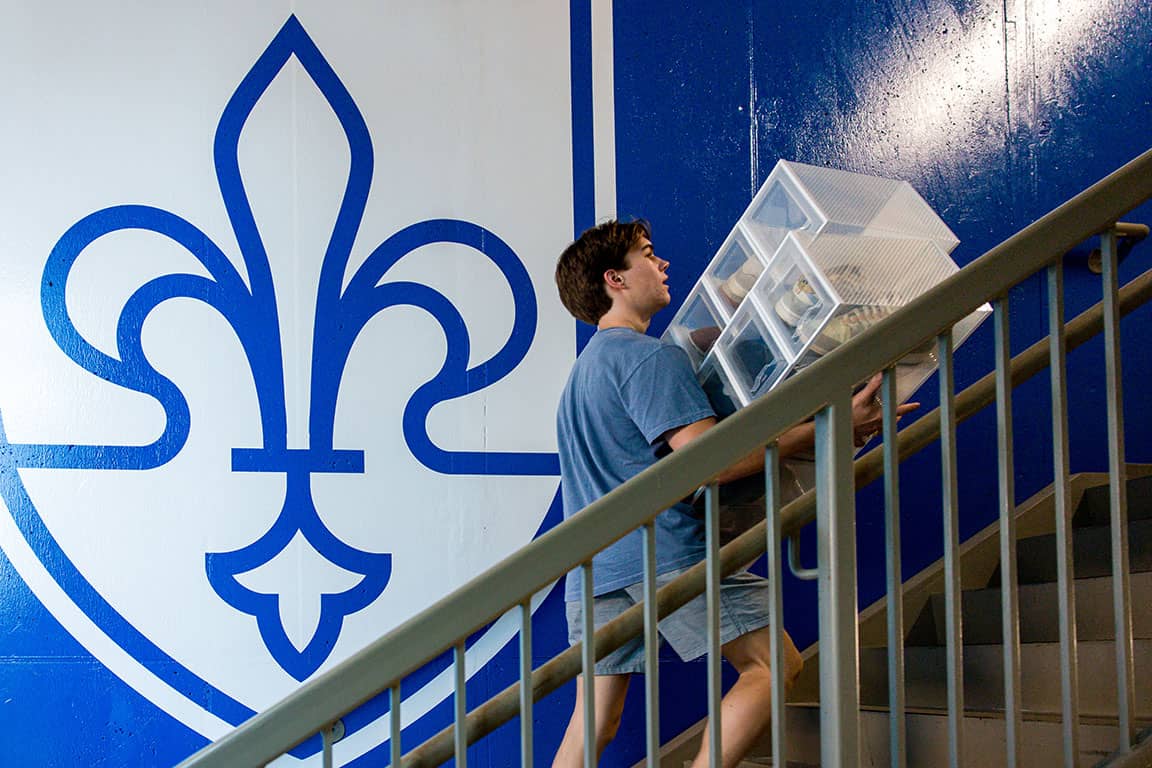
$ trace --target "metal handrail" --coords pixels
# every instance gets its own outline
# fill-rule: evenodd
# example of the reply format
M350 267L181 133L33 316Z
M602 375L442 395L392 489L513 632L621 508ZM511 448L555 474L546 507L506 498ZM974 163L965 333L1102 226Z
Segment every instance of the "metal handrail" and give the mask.
M466 731L470 744L517 716L520 685L516 682L469 713ZM533 673L531 687L538 700L580 674L580 646L572 646L537 668ZM762 520L721 549L721 573L728 576L765 553L767 523ZM704 563L700 563L657 591L657 614L663 618L704 592ZM597 655L608 654L640 634L643 627L642 605L636 605L597 631L595 638ZM901 462L934 443L939 436L939 409L934 409L900 431L896 456ZM957 422L967 420L995 401L995 374L989 373L956 395L955 408ZM404 757L403 768L424 768L438 765L451 757L454 727L449 726ZM1047 339L1042 339L1012 358L1011 383L1014 388L1049 367ZM1103 329L1102 303L1098 303L1067 323L1065 350L1070 352L1096 337ZM816 493L810 490L780 509L781 529L785 536L799 531L815 519ZM1152 300L1152 269L1127 283L1120 293L1120 312L1124 317ZM862 455L855 463L855 487L864 487L883 476L883 449L879 446Z
M405 676L454 646L462 638L531 598L533 594L637 528L742 457L775 439L797 422L814 415L857 382L890 365L1034 273L1059 260L1064 252L1091 235L1106 230L1121 216L1152 197L1152 149L1013 236L885 320L824 357L698 439L627 482L386 635L323 674L179 765L188 767L263 765L380 693L395 686ZM782 510L788 530L800 524L802 498ZM725 548L722 563L736 562L741 542L758 537L753 530ZM681 577L702 593L703 563ZM900 435L901 454L911 431L911 426Z

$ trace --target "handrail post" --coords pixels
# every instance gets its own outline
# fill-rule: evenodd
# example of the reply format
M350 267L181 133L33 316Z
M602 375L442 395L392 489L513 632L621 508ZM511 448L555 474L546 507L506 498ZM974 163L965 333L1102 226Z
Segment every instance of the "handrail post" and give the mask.
M1061 669L1061 707L1065 768L1075 768L1079 758L1079 712L1076 621L1073 544L1067 402L1066 351L1066 336L1064 311L1063 264L1058 261L1048 268L1050 385L1052 396L1054 523L1056 536L1059 625Z
M821 763L831 768L856 768L859 764L859 695L854 467L853 456L852 404L849 391L845 391L816 415L818 577L819 599Z
M1120 733L1119 752L1123 754L1130 751L1134 740L1134 694L1133 643L1129 570L1127 494L1120 350L1117 262L1117 237L1114 229L1110 229L1101 235L1103 298L1109 468L1111 540L1111 556L1113 580L1113 608L1115 621L1118 724Z
M398 682L389 688L389 699L390 703L389 716L390 733L389 744L390 760L389 764L390 768L400 768L402 761L402 746L401 737L402 731L401 708L401 694L400 683Z
M595 722L595 664L596 660L595 639L593 563L589 561L581 565L582 605L582 660L583 724L584 768L595 768L598 761Z
M957 420L955 396L953 345L951 330L937 336L940 399L939 414L939 435L941 454L942 511L943 523L945 590L945 632L949 758L949 768L961 768L964 764L964 720L962 586L960 571L960 548L957 455Z
M770 584L769 614L771 634L771 661L770 668L773 672L771 680L771 728L773 765L785 767L787 754L786 737L786 714L784 669L783 614L783 593L782 542L780 512L780 498L779 453L777 444L773 443L765 449L765 484L767 574Z
M1020 766L1022 721L1018 582L1016 572L1016 529L1013 445L1011 361L1009 327L1009 296L1005 294L994 302L998 479L999 491L1000 529L999 533L1001 580L1001 617L1002 621L1006 754L1008 768Z
M897 422L897 385L895 367L890 367L883 372L882 396L883 414L883 447L885 499L886 572L889 703L890 768L906 768L904 644L899 487L899 472Z
M648 768L658 768L660 745L659 684L659 645L657 604L656 543L655 521L650 521L643 527L644 588L645 701L646 737L646 756Z
M521 768L532 768L534 735L533 710L534 699L532 687L532 599L529 598L520 604L520 680L521 750Z
M333 752L334 736L332 727L328 726L321 731L322 747L322 764L323 768L333 768Z
M719 545L720 534L719 521L720 516L719 487L715 482L706 487L706 567L707 653L708 755L710 768L718 768L722 765L721 690L722 680L720 616L720 595L721 583Z
M466 648L465 643L462 639L454 646L453 660L455 684L454 707L455 739L455 759L457 768L466 768L468 741L467 737L466 674Z

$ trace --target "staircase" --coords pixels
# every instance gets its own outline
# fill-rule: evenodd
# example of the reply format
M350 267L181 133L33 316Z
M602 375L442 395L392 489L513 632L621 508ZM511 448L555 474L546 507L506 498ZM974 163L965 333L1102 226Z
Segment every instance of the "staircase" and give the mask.
M521 765L530 765L534 754L533 704L632 637L654 644L656 620L701 594L718 592L720 576L756 559L815 520L821 644L829 653L822 672L814 649L786 712L788 764L845 768L888 765L887 606L881 601L856 614L855 489L883 477L888 495L896 497L898 462L937 442L946 461L942 484L952 532L958 519L955 424L996 403L998 469L1003 497L1012 499L1011 389L1051 365L1054 445L1067 440L1065 355L1103 331L1110 467L1113 476L1124 476L1119 318L1152 300L1152 269L1119 288L1117 277L1118 219L1152 198L1151 149L997 246L878 325L836 349L685 447L676 451L463 586L181 763L179 768L236 768L266 765L309 737L318 735L324 765L344 764L345 715L384 693L391 705L377 727L389 728L389 765L410 768L465 763L468 746L519 717ZM708 557L595 633L593 643L571 647L536 666L532 651L532 596L574 568L590 569L595 553L635 530L652 536L651 517L815 413L818 489L781 506L772 498L766 518L720 550L719 516L707 513ZM1081 706L1077 734L1080 766L1104 762L1111 768L1152 768L1152 740L1120 739L1110 616L1108 550L1099 545L1108 505L1101 475L1078 475L1067 484L1067 442L1056 472L1075 517ZM1054 493L1051 489L1002 514L1019 545L1018 582L1023 628L1019 752L1022 766L1064 765L1054 614L1050 534L1055 530ZM966 706L958 708L964 766L1007 765L1005 715L1000 700L998 529L992 527L947 550L959 576L948 581L964 606L963 687ZM949 765L939 597L946 582L939 564L905 581L893 577L891 591L906 619L892 634L905 644L905 766ZM895 402L895 362L934 338L940 358L941 406L898 432L889 404L883 445L854 461L848 393L879 369L885 370L886 403ZM1136 618L1134 708L1127 713L1135 731L1152 723L1149 672L1149 527L1152 523L1152 466L1128 468L1132 615ZM466 699L467 636L512 611L521 618L519 679L480 703ZM444 651L452 651L456 691L452 724L417 745L404 740L401 683ZM995 370L958 393L954 391L951 328L987 301L994 301ZM1070 321L1064 317L1062 254L1095 232L1101 235L1103 301ZM1008 291L1038 272L1047 276L1050 336L1010 356ZM680 766L689 735L657 748L658 729L647 728L652 763ZM708 706L719 708L720 674L709 674ZM659 701L658 676L649 676L645 694L649 702ZM899 552L896 526L890 527L887 550ZM769 557L770 567L779 585L781 557ZM777 452L768 449L770 477L776 477ZM718 621L709 625L710 643L719 645ZM1121 744L1128 754L1113 760L1107 755ZM1006 546L1004 561L1012 568L1014 547ZM644 566L655 572L651 547Z
M1109 498L1106 475L1086 474L1073 476L1073 545L1080 715L1079 766L1105 765L1117 743L1116 671L1110 547ZM1017 566L1019 590L1023 727L1021 735L1021 768L1044 768L1062 763L1061 706L1056 542L1052 527L1052 491L1047 489L1020 506L1018 514ZM976 535L962 551L963 595L964 767L996 768L1007 765L1003 705L1003 660L1000 577L996 547L998 526L994 525ZM949 764L946 686L945 611L941 562L909 581L905 593L906 766L945 766ZM1136 685L1135 720L1140 731L1152 727L1152 467L1130 466L1128 483L1130 568ZM886 607L884 600L861 613L860 676L862 767L889 767L888 652L882 644ZM806 666L787 711L789 767L820 766L819 658L810 648ZM691 737L670 745L663 765L680 765L696 748ZM770 743L766 738L743 764L748 767L770 765Z

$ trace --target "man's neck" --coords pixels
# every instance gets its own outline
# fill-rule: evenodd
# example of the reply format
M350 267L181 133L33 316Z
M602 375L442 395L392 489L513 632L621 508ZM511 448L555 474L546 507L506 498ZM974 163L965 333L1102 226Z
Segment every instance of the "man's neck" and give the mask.
M628 328L642 334L646 332L650 324L650 318L644 318L634 313L619 312L612 310L602 316L597 326L599 330L611 328Z

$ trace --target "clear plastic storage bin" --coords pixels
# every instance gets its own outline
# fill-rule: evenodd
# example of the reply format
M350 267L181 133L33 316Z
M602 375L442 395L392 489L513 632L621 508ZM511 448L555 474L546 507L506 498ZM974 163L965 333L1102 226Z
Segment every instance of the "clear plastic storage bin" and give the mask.
M725 418L738 410L742 404L729 378L724 372L715 356L704 363L699 372L699 381L713 408L718 418Z
M860 174L781 160L777 164L740 220L756 243L770 254L779 246L787 232L800 230L815 234L825 233L871 237L893 237L932 240L949 254L959 241L947 226L908 183Z
M804 345L797 330L814 322L821 322L828 317L837 302L822 278L818 276L819 269L805 254L800 244L800 237L790 233L770 261L764 276L752 289L763 316L790 348L792 355L798 355Z
M957 270L950 258L932 241L908 239L872 238L826 234L812 238L790 232L770 262L763 279L754 286L753 293L763 312L789 342L793 352L798 356L811 349L821 356L858 335Z
M701 282L709 288L717 306L726 318L730 318L743 301L763 271L766 256L761 254L749 242L740 230L736 228L730 235L707 269Z
M780 382L881 321L958 270L949 255L959 241L908 183L780 160L730 234L664 335L687 351L720 416L749 403ZM937 369L934 339L901 360L897 368L897 392L904 401ZM955 326L953 344L958 347L992 310L986 305Z
M669 328L665 335L686 351L694 366L697 370L714 345L725 324L723 317L715 308L712 301L702 287L698 286L691 294Z
M769 255L775 252L790 231L804 231L814 234L821 230L828 218L817 210L798 185L793 175L779 169L785 161L781 161L757 194L739 222L755 243Z
M768 391L785 373L790 360L751 302L745 302L716 341L714 354L721 358L730 375L741 403L745 404Z

